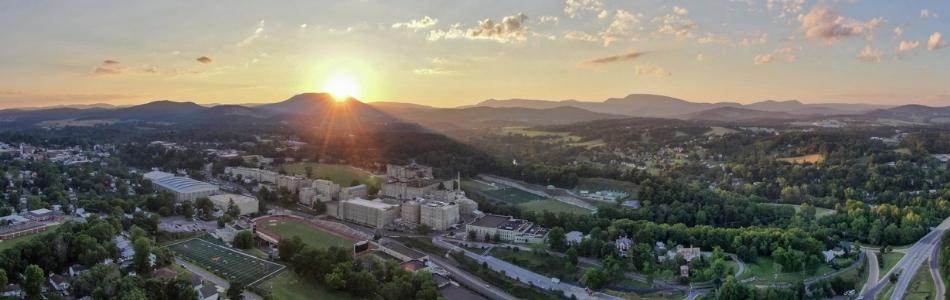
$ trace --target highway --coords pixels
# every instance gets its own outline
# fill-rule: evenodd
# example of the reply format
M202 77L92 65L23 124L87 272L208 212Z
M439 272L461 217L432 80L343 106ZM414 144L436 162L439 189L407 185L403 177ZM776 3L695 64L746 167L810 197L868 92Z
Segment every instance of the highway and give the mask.
M511 300L517 300L517 298L512 296L501 290L464 271L457 268L448 261L440 257L431 255L428 257L436 264L452 274L452 278L462 284L492 299Z
M461 251L467 256L481 263L485 263L492 270L499 272L503 272L508 277L547 291L560 291L567 297L573 296L577 299L621 299L613 296L601 293L595 293L589 294L584 288L565 283L553 283L551 278L531 271L509 263L491 256L485 256L477 254L443 241L441 237L437 236L432 240L435 245L448 249L453 249Z
M879 271L880 267L874 250L864 249L863 251L867 257L868 267L868 275L867 282L863 286L861 291L862 295L867 289L873 285L878 282Z
M890 283L889 278L892 273L899 272L899 276L890 299L894 300L898 300L902 299L910 283L917 271L931 255L933 255L934 248L938 247L941 239L944 233L950 226L950 217L949 217L905 251L907 252L896 265L879 279L877 282L865 288L861 295L865 299L875 299L880 291Z

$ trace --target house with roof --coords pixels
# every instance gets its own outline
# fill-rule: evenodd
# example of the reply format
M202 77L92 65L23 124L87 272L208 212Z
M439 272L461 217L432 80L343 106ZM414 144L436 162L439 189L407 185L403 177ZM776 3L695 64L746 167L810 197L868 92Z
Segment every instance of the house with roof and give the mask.
M196 291L198 295L198 299L203 300L219 300L219 293L218 286L213 283L209 282L205 282L201 285L195 287L195 291Z
M64 276L55 273L51 273L48 277L48 281L51 287L60 293L65 296L69 295L70 284L69 283Z

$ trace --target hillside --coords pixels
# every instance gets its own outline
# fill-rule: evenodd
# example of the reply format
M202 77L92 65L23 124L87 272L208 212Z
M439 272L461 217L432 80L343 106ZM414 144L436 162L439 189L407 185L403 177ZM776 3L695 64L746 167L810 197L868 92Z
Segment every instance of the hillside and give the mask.
M684 119L711 121L728 122L738 122L762 120L789 120L801 118L803 116L782 112L766 111L743 108L731 107L721 107L688 114L683 116Z

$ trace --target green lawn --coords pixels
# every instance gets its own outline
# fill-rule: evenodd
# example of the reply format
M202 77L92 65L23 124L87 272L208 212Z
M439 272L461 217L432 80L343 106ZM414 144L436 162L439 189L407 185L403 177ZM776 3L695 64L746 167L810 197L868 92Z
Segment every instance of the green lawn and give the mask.
M543 200L544 198L534 194L526 192L522 190L514 188L508 187L494 190L487 190L483 191L483 193L497 201L501 201L514 204L519 204L532 201Z
M354 242L332 234L305 223L286 220L263 223L258 223L267 230L272 231L284 238L290 238L294 236L299 236L305 244L315 247L322 247L337 246L350 249Z
M540 213L545 211L549 211L556 214L559 213L584 214L591 214L592 211L587 209L572 205L553 199L542 199L544 200L539 200L522 203L517 205L526 210Z
M23 242L35 239L46 234L55 230L60 225L58 224L49 227L46 231L26 236L20 237L10 240L6 240L0 241L0 251L2 251L14 247L14 246Z
M320 178L329 180L344 187L349 187L354 180L378 190L380 184L379 180L369 172L347 165L333 164L309 163L293 163L291 164L286 164L282 166L283 170L289 174L294 174L304 176L306 175L306 166L312 166L312 171L311 178L315 179Z
M935 284L930 273L928 263L924 263L924 265L920 267L912 280L906 292L904 299L911 300L925 300L934 299L935 293Z
M815 216L816 218L820 218L826 216L836 213L836 211L832 209L825 208L819 207L815 207L816 213L815 211ZM801 205L789 204L767 203L762 203L766 205L779 206L788 206L794 208L795 212L799 212L801 209Z
M578 267L574 272L566 272L564 266L568 259L546 254L537 255L529 251L522 250L516 251L501 247L496 247L491 250L490 255L508 262L547 276L565 279L569 279L575 281L579 279L579 275L583 268Z
M882 276L890 270L904 255L904 253L896 252L893 251L882 255L883 261L880 265L881 269L880 272L880 276Z
M292 271L288 270L273 278L258 284L257 286L270 292L273 299L287 299L289 300L296 299L359 299L345 293L333 292L314 282L305 281Z
M775 270L776 266L770 257L759 257L753 262L746 262L747 269L741 278L756 277L756 282L771 282L777 279L780 282L794 282L802 279L827 273L834 271L831 267L825 264L821 264L813 270L807 270L804 272L786 272L778 273L776 278Z

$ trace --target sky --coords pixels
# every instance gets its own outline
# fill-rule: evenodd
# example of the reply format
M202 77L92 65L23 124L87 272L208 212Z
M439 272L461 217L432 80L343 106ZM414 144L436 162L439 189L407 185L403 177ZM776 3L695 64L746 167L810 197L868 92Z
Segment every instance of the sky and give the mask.
M0 108L102 103L129 105L160 99L206 103L276 102L304 92L332 90L335 82L346 82L356 98L365 101L396 101L443 107L469 105L488 99L574 99L594 101L636 93L660 94L697 102L783 100L795 99L805 102L950 105L950 1L942 0L796 0L618 1L605 0L457 1L88 1L0 0Z

